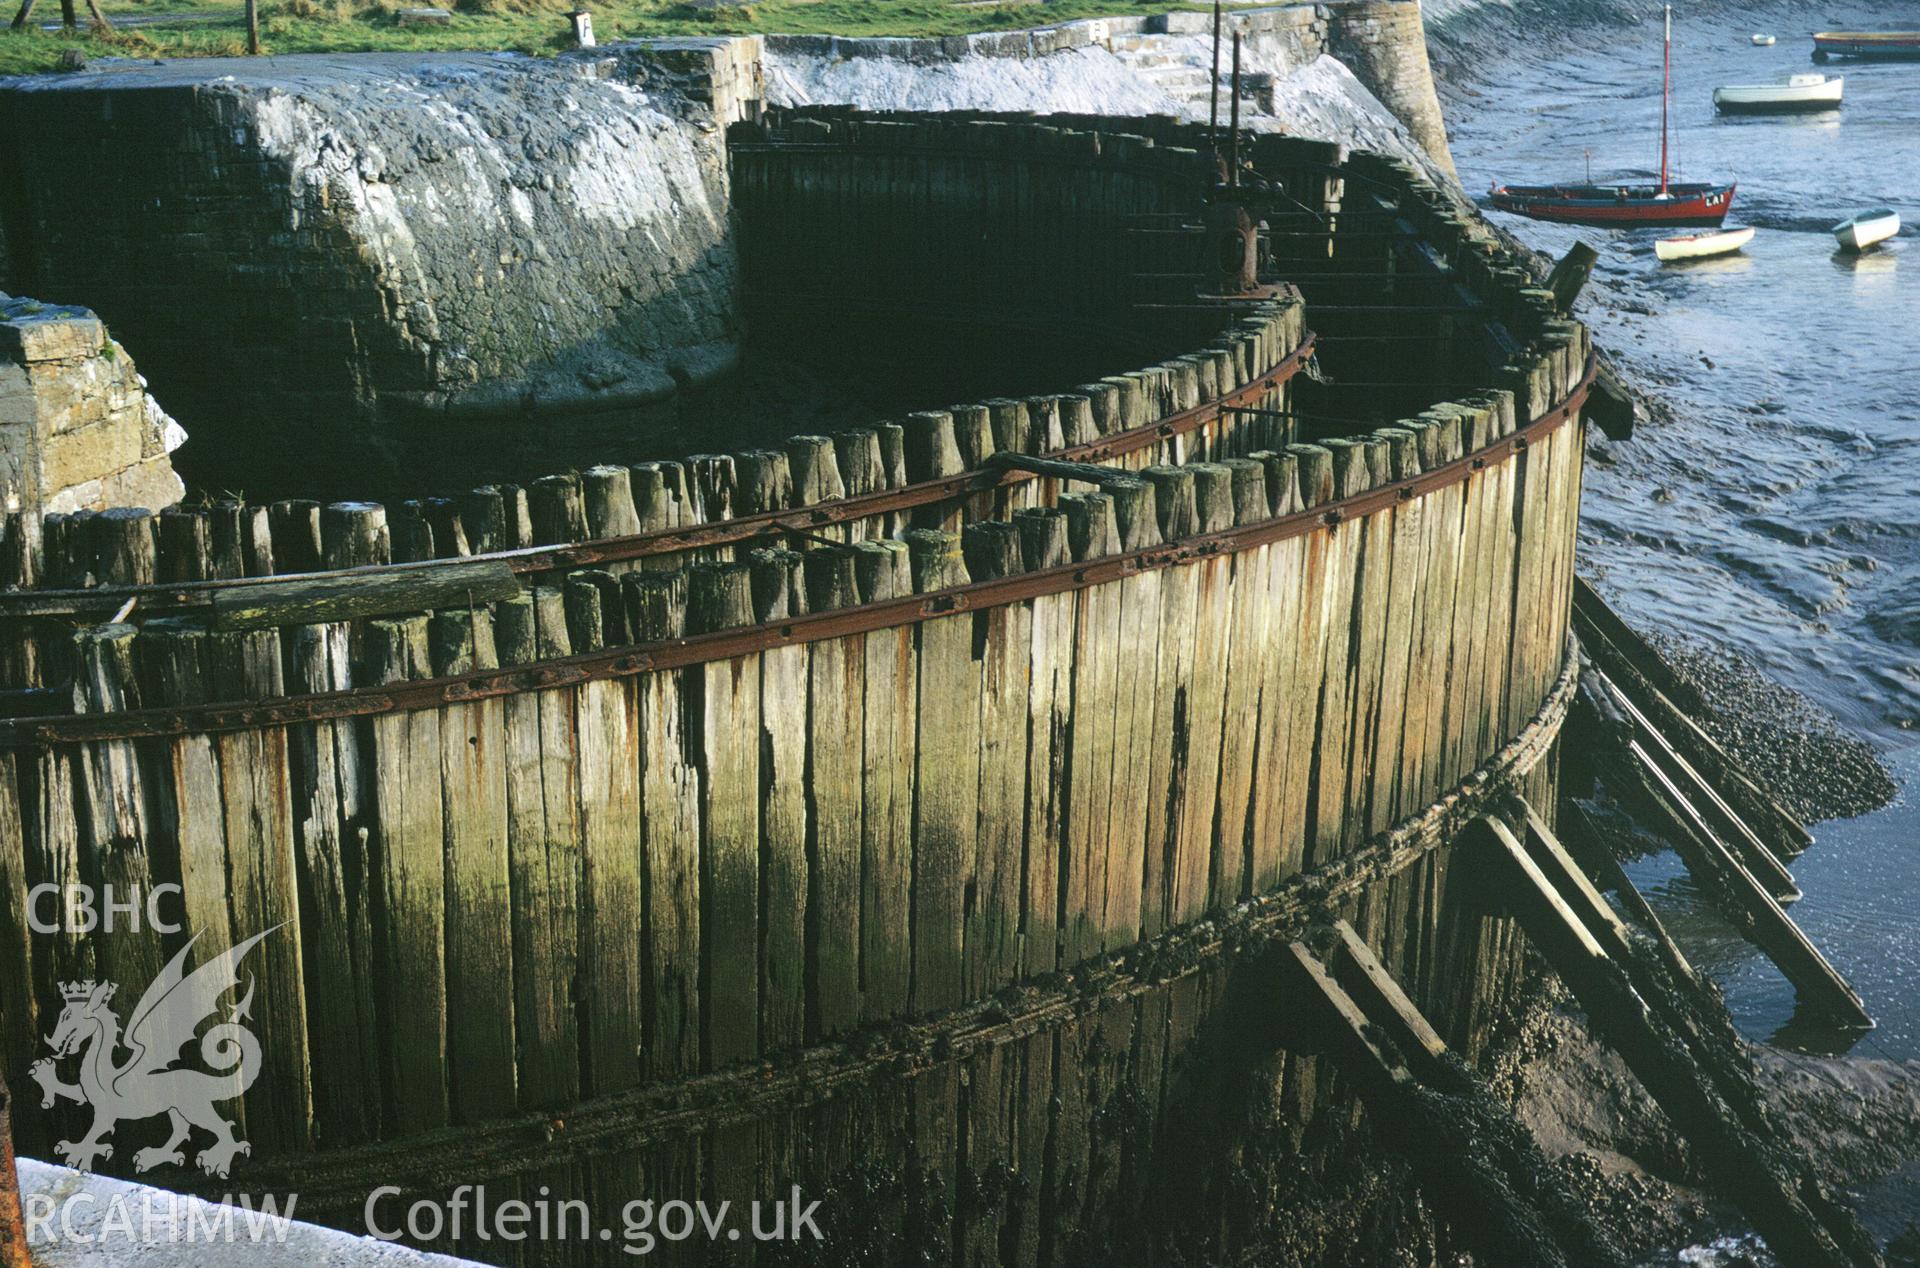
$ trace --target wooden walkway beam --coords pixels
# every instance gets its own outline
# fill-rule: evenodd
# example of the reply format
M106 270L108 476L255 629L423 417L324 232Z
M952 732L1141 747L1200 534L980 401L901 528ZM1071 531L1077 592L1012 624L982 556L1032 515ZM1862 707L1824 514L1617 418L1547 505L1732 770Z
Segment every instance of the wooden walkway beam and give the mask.
M216 591L212 598L212 627L232 631L329 622L489 603L519 594L522 586L510 567L501 560L451 562L435 569L401 572L370 572L323 578L294 577L261 585Z

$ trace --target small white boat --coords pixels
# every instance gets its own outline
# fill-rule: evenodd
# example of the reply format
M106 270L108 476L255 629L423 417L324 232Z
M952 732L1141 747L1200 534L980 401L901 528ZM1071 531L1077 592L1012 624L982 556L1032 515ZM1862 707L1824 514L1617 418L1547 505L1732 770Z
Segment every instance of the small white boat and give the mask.
M1755 235L1755 228L1748 226L1706 231L1660 239L1655 242L1655 253L1662 262L1669 262L1706 258L1737 252L1747 245Z
M1730 114L1755 113L1786 113L1837 109L1842 104L1844 77L1831 78L1819 73L1792 74L1771 84L1733 85L1716 88L1712 98L1718 112Z
M1751 37L1751 43L1755 46L1764 47L1773 46L1776 42L1776 37L1770 34L1755 33Z
M1892 209L1877 209L1861 213L1835 226L1832 231L1841 248L1853 252L1862 252L1900 232L1901 222L1898 213Z

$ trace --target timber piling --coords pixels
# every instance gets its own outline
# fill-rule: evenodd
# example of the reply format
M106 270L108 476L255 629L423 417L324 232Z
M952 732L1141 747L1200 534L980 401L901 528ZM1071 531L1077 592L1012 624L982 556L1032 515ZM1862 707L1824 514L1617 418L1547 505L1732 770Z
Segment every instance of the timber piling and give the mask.
M1211 298L1199 274L1213 171L1200 131L1172 119L775 112L729 136L751 319L809 348L894 375L914 329L1058 341L1057 378L843 430L670 460L624 461L398 503L218 504L152 516L8 518L0 599L0 688L74 701L0 723L0 1055L16 1087L71 978L152 976L161 945L126 931L28 940L21 898L32 883L177 881L190 928L222 948L254 935L264 1076L235 1105L261 1185L298 1177L304 1210L351 1224L373 1181L428 1195L480 1180L623 1203L818 1191L846 1258L1055 1264L1150 1241L1202 1260L1246 1259L1298 1214L1244 1177L1306 1174L1359 1215L1329 1177L1356 1110L1433 1130L1412 1161L1430 1191L1486 1219L1479 1251L1512 1263L1607 1263L1614 1253L1548 1180L1536 1147L1471 1074L1534 949L1544 951L1743 1200L1778 1201L1765 1229L1822 1263L1859 1262L1854 1228L1815 1202L1730 1063L1689 1071L1713 1037L1669 1002L1637 1003L1641 935L1617 919L1554 838L1560 730L1577 692L1575 545L1594 348L1493 239L1402 163L1282 136L1247 139L1249 212L1274 216L1256 292ZM1779 820L1756 827L1743 793L1707 803L1701 822L1777 913ZM1690 738L1650 756L1695 793L1724 781ZM1411 337L1387 374L1360 326L1400 320ZM1519 837L1490 822L1519 796L1542 808ZM1466 1122L1498 1144L1480 1159L1443 1131ZM1637 695L1617 718L1673 734ZM1009 302L1008 277L1055 279ZM1311 1008L1281 1002L1276 963Z

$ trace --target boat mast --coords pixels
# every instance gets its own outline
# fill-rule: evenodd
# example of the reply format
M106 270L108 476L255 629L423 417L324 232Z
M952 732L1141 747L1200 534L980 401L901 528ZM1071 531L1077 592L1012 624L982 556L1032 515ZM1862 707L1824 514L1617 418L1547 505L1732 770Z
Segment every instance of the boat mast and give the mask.
M1671 5L1666 5L1665 10L1665 31L1663 65L1663 90L1661 116L1662 135L1661 148L1660 196L1667 197L1669 181L1668 166L1668 147L1670 83L1671 77Z
M1215 0L1212 18L1212 63L1209 129L1209 141L1216 159L1219 155L1219 101L1220 53L1222 18L1222 6L1220 0Z

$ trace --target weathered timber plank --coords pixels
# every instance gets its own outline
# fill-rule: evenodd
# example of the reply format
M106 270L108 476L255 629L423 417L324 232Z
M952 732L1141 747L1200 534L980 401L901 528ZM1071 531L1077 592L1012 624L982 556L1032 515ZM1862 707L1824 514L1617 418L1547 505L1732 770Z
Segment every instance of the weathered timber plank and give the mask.
M638 974L641 937L641 879L639 875L639 759L637 751L636 693L624 679L582 683L576 690L576 734L580 748L580 860L582 864L582 912L580 916L580 1015L589 1086L596 1094L632 1086L641 1079L641 981Z
M111 921L104 908L109 895L120 901L150 893L154 882L151 858L144 844L148 836L147 784L135 746L129 741L107 740L84 743L76 749L78 820L82 838L81 869L92 886L101 919L89 934L101 977L127 985L154 980L164 962L159 931L143 919ZM82 630L73 637L75 710L92 713L111 713L142 706L142 686L135 669L134 648L139 635L131 625L111 624ZM147 540L146 521L103 515L92 526L102 531L122 527L110 540L129 550L128 538Z
M1428 548L1428 574L1424 584L1428 598L1422 647L1427 652L1421 671L1427 685L1425 732L1422 745L1420 797L1429 801L1452 781L1451 736L1459 721L1454 699L1455 681L1456 626L1454 617L1460 586L1464 486L1456 485L1441 491L1430 505L1431 536Z
M328 1144L355 1144L378 1136L382 1106L366 1090L379 1085L380 1040L374 1001L371 903L357 738L352 723L313 723L287 729L301 901L303 943L317 1133ZM297 694L313 694L351 687L347 624L299 626L282 634L287 643L287 688ZM175 778L211 759L207 738L187 736L171 742ZM209 848L205 839L192 844L196 854Z
M1148 938L1179 922L1184 877L1191 877L1195 864L1181 855L1181 829L1190 792L1192 679L1198 633L1196 623L1199 571L1185 567L1167 571L1162 575L1158 648L1152 671L1155 679L1148 833L1150 856L1144 860L1141 935ZM1203 860L1198 865L1203 878L1208 864Z
M243 630L298 624L331 622L483 603L508 598L520 590L520 584L506 564L498 560L443 564L430 569L323 579L298 579L216 590L212 602L214 629Z
M1343 850L1354 848L1366 833L1380 720L1381 694L1385 663L1385 629L1390 596L1395 507L1368 515L1358 527L1361 533L1359 565L1354 578L1353 611L1353 657L1348 670L1347 698L1348 724L1345 804L1339 838ZM1370 458L1385 444L1370 436L1361 441ZM1374 485L1384 482L1374 470Z
M472 1122L507 1114L517 1108L516 1039L512 993L501 988L513 980L511 937L501 938L501 930L512 928L504 701L490 700L440 708L438 714L446 878L445 942L451 1108L456 1121ZM499 667L491 615L482 609L450 609L432 615L429 631L432 672L443 676Z
M1387 590L1382 629L1382 661L1373 742L1372 765L1367 804L1355 812L1365 814L1364 833L1371 834L1383 831L1416 806L1404 790L1409 759L1403 744L1410 703L1409 679L1418 582L1424 570L1425 509L1420 498L1404 502L1380 516L1389 522Z
M1135 1125L1128 1120L1135 1104L1130 1067L1134 1044L1136 1000L1124 999L1107 1004L1089 1018L1090 1047L1088 1067L1089 1151L1083 1219L1089 1228L1121 1227L1138 1213L1122 1206L1117 1188L1127 1163L1126 1150Z
M1046 1219L1042 1242L1044 1262L1063 1262L1069 1259L1068 1248L1077 1243L1087 1194L1090 1155L1089 1046L1096 1023L1091 1017L1080 1017L1060 1025L1052 1034L1055 1050L1054 1118L1049 1136L1042 1201Z
M1340 853L1348 802L1347 784L1352 708L1349 668L1355 658L1356 590L1359 579L1364 524L1345 522L1332 529L1321 596L1324 655L1317 684L1319 724L1314 746L1309 825L1304 864L1310 868Z
M1262 643L1252 669L1258 674L1258 735L1248 816L1248 884L1251 894L1262 894L1279 883L1292 829L1299 818L1299 807L1286 801L1293 748L1293 700L1294 674L1300 651L1293 641L1299 627L1302 598L1301 568L1305 555L1305 539L1296 539L1267 545L1266 593L1257 600L1267 608L1262 618Z
M578 969L581 866L574 770L578 749L572 691L563 689L508 695L503 713L508 877L511 897L511 940L520 1101L527 1108L557 1108L578 1099L580 1088L580 1047L574 996ZM527 664L547 654L571 651L557 593L549 589L514 597L496 606L496 651L503 665Z
M807 772L807 794L814 825L807 862L806 914L812 967L807 993L814 1037L834 1035L857 1025L861 1016L863 792L862 777L866 721L866 634L810 644L807 690L809 762Z
M1033 603L1028 688L1025 860L1022 888L1021 973L1028 976L1053 971L1059 964L1059 871L1064 837L1072 714L1075 595L1040 596Z
M1117 664L1122 612L1121 596L1114 588L1102 586L1079 591L1072 655L1072 709L1069 793L1059 877L1061 964L1068 967L1098 953L1104 946L1101 927L1106 899L1106 870L1113 804L1114 702L1118 684Z
M1124 578L1119 584L1119 643L1115 650L1112 801L1108 816L1105 898L1100 926L1105 950L1137 942L1143 919L1147 869L1161 854L1161 808L1152 795L1154 720L1157 706L1155 673L1138 671L1137 667L1158 665L1162 576L1157 571Z
M1211 895L1212 907L1228 906L1251 893L1254 882L1252 809L1257 766L1263 745L1269 742L1261 710L1264 669L1269 654L1270 572L1275 548L1267 546L1236 554L1229 564L1229 609L1226 615L1223 711ZM1254 475L1264 480L1256 465Z
M979 775L971 901L965 912L966 972L964 998L980 998L1011 982L1018 974L1023 906L1023 847L1027 793L1028 689L1034 614L1030 605L1017 604L991 609L974 618L981 628L979 752Z
M1334 543L1326 534L1314 533L1301 538L1300 578L1287 686L1289 744L1283 797L1284 817L1278 870L1282 880L1304 868L1312 829L1314 761L1318 743L1320 687L1325 654L1327 597Z
M918 724L918 644L911 626L866 634L864 668L864 742L862 750L862 908L860 918L862 1016L868 1020L898 1015L907 1007L913 951L910 930L913 822L916 769L914 747Z
M806 928L810 885L808 851L809 823L807 791L809 648L799 646L771 649L761 655L761 745L761 997L763 1041L769 1050L796 1045L806 1038L807 935Z
M696 757L701 775L701 936L702 954L701 999L703 1063L711 1069L759 1054L759 861L760 656L750 655L706 664L689 673L689 684L696 692L692 714L698 721Z
M909 1184L912 1190L907 1227L909 1240L931 1263L952 1263L956 1199L958 1193L959 1099L960 1072L954 1062L935 1062L915 1075L910 1084L912 1165Z
M959 1164L972 1183L963 1183L956 1198L955 1261L964 1268L997 1268L1001 1263L1001 1239L1010 1204L1011 1137L1014 1131L1017 1050L1013 1045L994 1044L966 1058L961 1085L961 1113L965 1121Z
M375 856L383 916L377 959L388 1088L393 1092L388 1119L399 1132L429 1130L449 1124L446 1022L444 820L439 723L436 711L422 710L371 719L370 766L374 774ZM428 676L427 620L421 616L373 622L368 631L369 678L375 685Z
M917 1011L950 1007L963 1001L965 896L973 872L977 846L980 766L982 687L980 664L973 657L975 616L963 615L926 622L917 627L918 683L918 728L913 813L912 916L913 1006Z
M39 1014L34 994L34 947L27 909L28 879L25 832L26 826L18 755L0 752L0 959L10 970L0 977L0 1064L9 1087L27 1087L28 1067L43 1055ZM20 1114L13 1127L20 1148L44 1152L51 1141L42 1128L31 1127Z
M248 1131L257 1147L295 1151L310 1146L313 1114L295 853L286 734L284 729L226 734L217 739L227 855L227 885L233 933L241 940L270 929L278 930L249 956L249 967L259 984L253 1008L262 1050L262 1073L246 1094ZM275 630L214 635L211 660L214 690L231 698L262 698L285 693L280 640Z
M1193 671L1186 706L1187 765L1186 784L1178 827L1179 883L1172 896L1170 924L1196 919L1209 908L1220 775L1221 742L1225 694L1227 650L1222 634L1230 620L1232 559L1214 556L1190 566L1196 577Z

